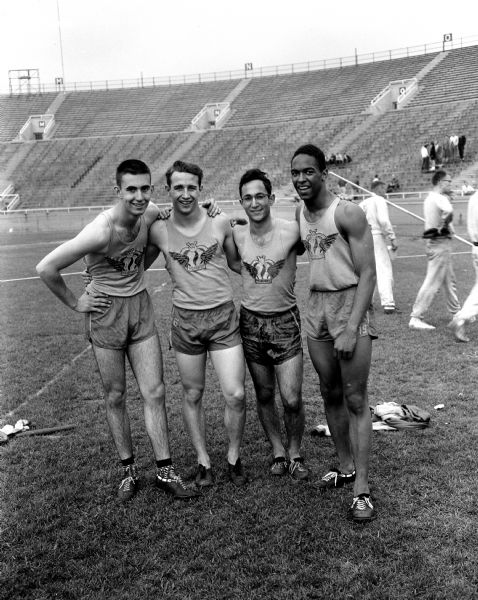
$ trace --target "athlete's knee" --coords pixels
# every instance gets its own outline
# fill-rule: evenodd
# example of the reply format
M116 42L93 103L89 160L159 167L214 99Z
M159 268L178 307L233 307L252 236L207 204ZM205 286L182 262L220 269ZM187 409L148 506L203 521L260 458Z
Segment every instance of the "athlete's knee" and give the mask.
M184 387L183 394L184 402L189 405L196 405L201 402L203 396L204 390L204 386L192 388L190 387Z
M243 385L238 384L234 389L227 390L224 394L226 405L230 408L234 410L240 411L245 408L245 391Z
M269 404L275 400L275 391L274 386L270 385L261 385L257 390L256 388L256 393L257 403L261 405L265 405Z
M165 402L165 386L163 382L160 382L153 385L149 386L145 389L143 387L142 393L145 404L161 404Z
M119 386L112 386L105 390L104 396L106 408L109 409L116 409L125 408L126 404L126 388Z
M320 386L320 391L325 404L328 405L335 405L343 403L343 393L342 386L338 384L334 383L327 383L321 381Z
M300 393L298 394L288 394L287 397L283 398L283 403L285 413L295 414L299 413L302 409L303 405L302 397Z
M349 411L350 412L357 416L362 416L366 411L369 412L366 390L366 386L355 386L351 385L345 387L344 394L346 404Z

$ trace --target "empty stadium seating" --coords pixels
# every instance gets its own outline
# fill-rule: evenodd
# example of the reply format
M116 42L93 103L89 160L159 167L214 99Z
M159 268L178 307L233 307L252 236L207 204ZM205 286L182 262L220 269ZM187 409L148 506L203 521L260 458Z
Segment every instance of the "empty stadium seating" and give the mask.
M161 176L172 157L187 149L184 158L200 164L205 170L205 195L224 200L237 198L237 182L243 170L257 165L267 171L279 193L290 192L289 161L294 148L305 142L314 142L328 152L346 152L352 156L352 163L340 168L339 173L354 180L357 176L366 188L376 172L386 181L394 174L401 181L401 190L418 190L430 186L430 176L421 173L420 147L424 141L441 140L452 134L467 135L465 161L446 165L457 181L465 168L469 180L478 174L474 167L477 156L478 122L478 77L475 66L478 61L478 45L449 51L419 80L419 91L405 108L371 118L367 109L373 97L392 80L414 77L432 62L436 53L324 70L254 78L238 93L238 80L130 89L68 92L56 113L53 139L21 143L12 141L30 114L45 112L57 95L1 96L0 172L7 173L21 197L20 208L103 205L111 201L115 167L122 159L135 157L143 159L151 166L156 184L164 183ZM230 118L223 129L196 133L188 130L192 119L206 103L225 100L235 90ZM156 200L166 200L164 193L158 185Z

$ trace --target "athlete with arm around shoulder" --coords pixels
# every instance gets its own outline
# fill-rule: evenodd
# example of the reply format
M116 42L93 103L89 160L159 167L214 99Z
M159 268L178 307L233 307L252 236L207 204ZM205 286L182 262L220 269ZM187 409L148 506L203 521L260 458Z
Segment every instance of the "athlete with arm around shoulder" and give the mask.
M116 170L116 202L113 207L100 214L73 239L64 243L49 254L37 264L37 272L48 287L63 303L73 310L85 313L85 328L100 372L104 395L108 425L123 468L123 477L117 495L122 502L132 499L138 488L138 477L126 404L125 357L130 362L143 398L146 429L152 446L157 468L156 486L177 498L190 498L196 496L196 492L187 488L173 467L169 446L161 349L155 324L153 307L144 282L144 255L150 227L157 217L159 209L150 202L153 191L150 169L141 161L133 159L121 163ZM83 258L92 278L85 292L78 298L66 284L60 271Z

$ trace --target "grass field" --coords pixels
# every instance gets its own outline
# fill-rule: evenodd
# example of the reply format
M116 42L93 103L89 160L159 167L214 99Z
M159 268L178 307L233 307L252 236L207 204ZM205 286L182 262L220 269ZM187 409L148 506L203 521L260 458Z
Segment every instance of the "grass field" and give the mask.
M83 319L69 311L35 278L34 265L62 238L57 234L2 236L0 251L0 337L2 345L0 403L1 425L26 417L38 428L73 423L77 428L58 435L17 438L0 447L1 481L1 598L81 600L142 598L194 600L245 599L470 599L478 597L476 478L478 430L477 380L478 370L478 325L468 327L472 343L457 344L446 327L448 320L442 296L438 296L427 319L438 327L434 333L410 332L407 327L410 309L426 270L420 227L401 224L397 229L400 246L395 262L396 299L402 313L387 317L376 313L381 336L375 343L370 384L370 405L385 401L415 404L432 413L431 425L427 430L373 433L371 483L379 518L368 525L353 525L344 518L352 496L349 488L319 495L310 484L293 485L288 479L272 480L268 473L270 452L256 415L251 381L247 377L247 421L242 454L251 481L245 489L236 489L226 480L223 405L213 370L209 370L206 400L210 448L218 484L195 501L179 504L152 487L154 461L144 429L141 400L130 375L129 406L142 487L136 498L124 508L114 499L121 470L106 426L97 370L83 335ZM161 332L173 457L181 472L191 477L195 459L180 416L181 390L173 355L167 346L171 288L168 275L160 269L146 275ZM336 461L331 438L312 438L309 433L314 424L325 421L316 377L306 352L304 384L306 411L305 457L316 478ZM455 266L461 300L473 285L474 275L468 248L456 242ZM307 265L298 267L298 306L303 307L307 291ZM70 275L67 282L79 292L82 283L77 275ZM441 412L432 408L439 403L446 405ZM239 279L233 280L239 298Z

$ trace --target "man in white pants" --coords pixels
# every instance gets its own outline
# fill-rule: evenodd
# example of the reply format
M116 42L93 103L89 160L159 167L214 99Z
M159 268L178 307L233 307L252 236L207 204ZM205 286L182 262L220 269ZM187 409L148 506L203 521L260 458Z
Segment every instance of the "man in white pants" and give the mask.
M393 275L392 264L388 248L389 244L393 252L397 250L397 245L394 231L389 216L387 204L384 198L385 188L385 183L377 179L372 182L371 187L373 194L358 204L364 211L368 222L370 226L373 238L377 280L377 287L380 298L381 304L385 314L391 314L395 312L396 308L393 293Z
M469 237L473 244L472 255L475 272L475 284L464 303L462 309L455 314L450 324L450 328L452 329L457 340L463 342L468 342L470 341L465 332L465 322L474 321L478 313L478 192L475 192L470 198L468 203L467 220L467 226Z
M448 311L454 316L461 309L456 292L456 282L452 262L452 239L454 232L452 223L453 213L453 208L450 200L452 179L447 172L440 170L435 172L432 178L433 189L424 201L424 210L425 228L423 236L427 241L427 273L413 306L409 325L410 329L423 330L435 330L434 326L425 322L423 318L438 291L442 286L446 297Z

